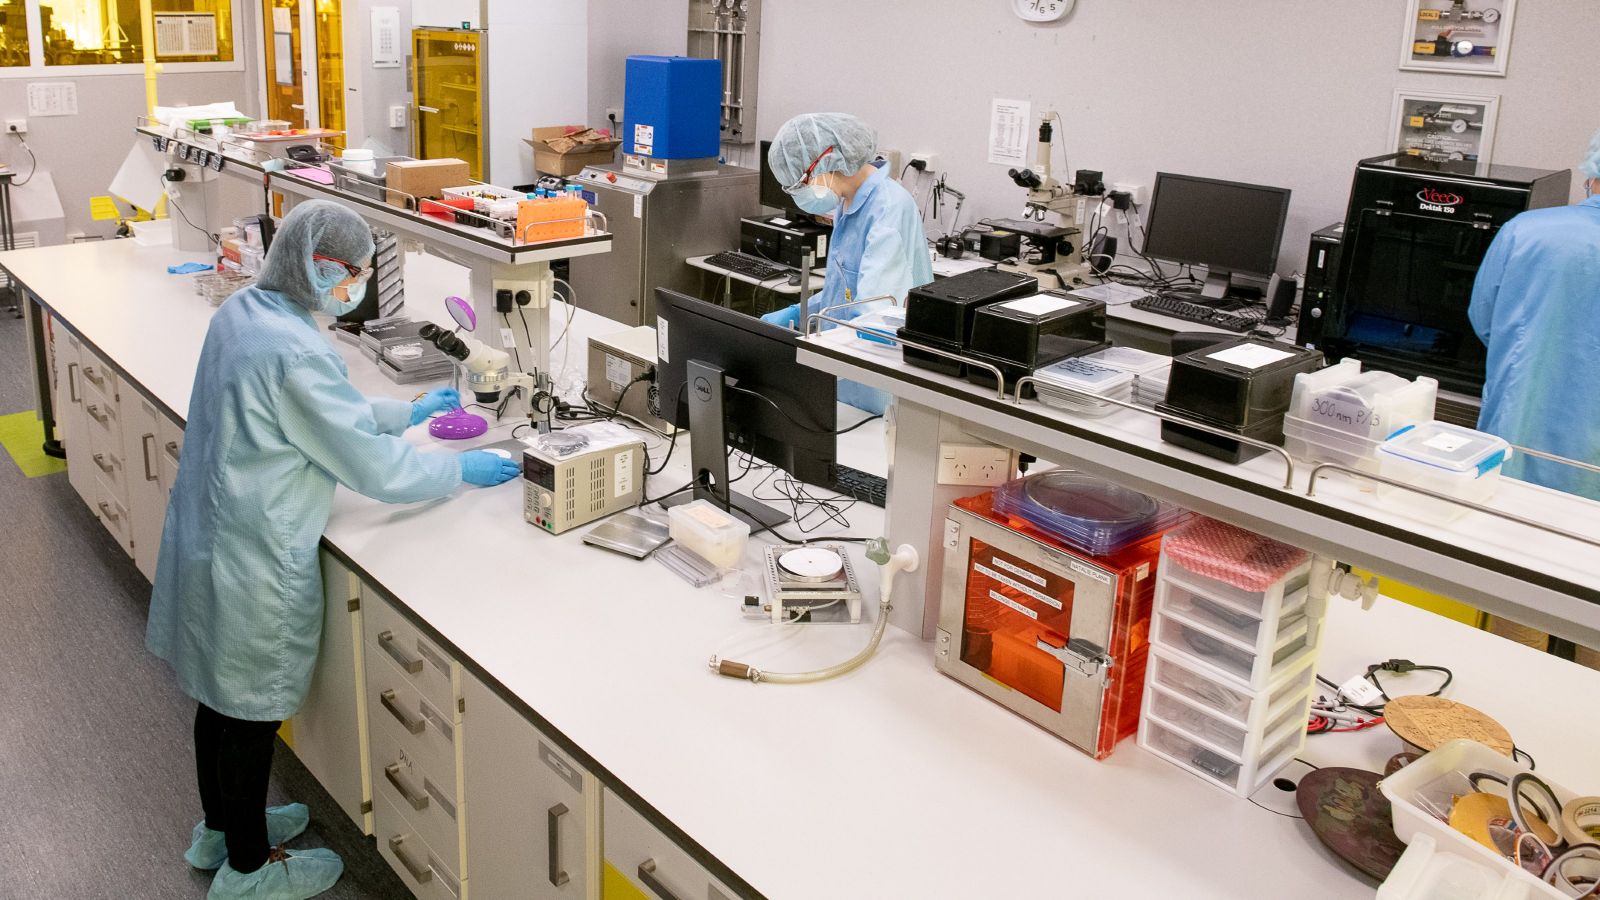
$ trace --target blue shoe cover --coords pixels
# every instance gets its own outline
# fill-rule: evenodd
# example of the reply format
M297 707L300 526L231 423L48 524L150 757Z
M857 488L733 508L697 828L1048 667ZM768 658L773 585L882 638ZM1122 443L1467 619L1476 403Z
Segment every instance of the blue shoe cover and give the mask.
M194 868L210 871L220 868L227 858L224 832L208 829L203 821L194 827L191 846L183 857ZM292 803L266 809L266 819L269 844L273 846L281 846L304 832L309 822L309 809L302 803Z
M207 896L209 900L308 900L331 888L342 875L344 864L335 852L324 847L300 851L284 851L276 848L265 865L253 872L242 875L226 863L218 870Z

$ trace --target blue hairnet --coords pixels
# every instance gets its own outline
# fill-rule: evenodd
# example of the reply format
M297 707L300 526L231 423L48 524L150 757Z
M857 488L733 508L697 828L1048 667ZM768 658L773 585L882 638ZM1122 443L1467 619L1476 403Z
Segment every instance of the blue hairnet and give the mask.
M313 259L313 254L339 259L357 266L367 266L375 250L370 228L357 214L343 206L326 200L309 200L296 205L278 226L257 282L259 288L282 293L313 312L321 310L333 288L350 276L340 264Z
M877 149L877 136L875 131L861 119L846 113L810 113L794 117L784 124L773 139L768 155L769 167L780 184L787 186L799 181L813 161L831 146L835 150L820 160L813 174L833 172L853 174L873 159Z
M1585 158L1580 166L1580 170L1586 179L1600 179L1600 131L1597 131L1591 139Z

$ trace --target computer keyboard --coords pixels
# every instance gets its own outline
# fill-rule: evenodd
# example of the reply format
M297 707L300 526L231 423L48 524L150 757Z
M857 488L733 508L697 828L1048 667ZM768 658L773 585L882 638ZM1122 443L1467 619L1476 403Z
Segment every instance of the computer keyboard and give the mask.
M1261 326L1261 319L1220 311L1210 307L1170 297L1152 296L1134 300L1131 304L1132 308L1156 313L1181 320L1198 323L1233 332L1247 333Z
M886 507L887 482L885 478L842 465L834 465L833 470L833 490L837 493L863 501L879 507Z
M730 271L760 281L765 281L788 277L794 270L789 267L736 251L718 252L704 260L709 266Z

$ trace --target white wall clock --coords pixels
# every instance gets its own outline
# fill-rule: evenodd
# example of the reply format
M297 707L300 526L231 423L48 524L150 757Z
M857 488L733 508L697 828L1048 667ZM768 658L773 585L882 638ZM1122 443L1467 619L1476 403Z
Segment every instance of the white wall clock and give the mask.
M1013 10L1018 17L1028 22L1050 22L1059 20L1066 16L1074 8L1076 0L1012 0Z

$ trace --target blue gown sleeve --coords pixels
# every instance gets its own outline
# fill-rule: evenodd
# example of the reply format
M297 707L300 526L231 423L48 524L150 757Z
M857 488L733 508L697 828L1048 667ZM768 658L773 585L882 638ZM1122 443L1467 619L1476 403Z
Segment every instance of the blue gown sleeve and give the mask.
M381 433L374 415L375 407L352 386L329 357L309 353L289 363L280 393L276 419L286 439L312 462L344 486L381 502L404 503L424 501L450 495L461 483L459 463L455 454L423 454L397 436Z
M1489 344L1498 295L1512 252L1514 233L1512 226L1507 226L1492 242L1478 271L1469 305L1468 313L1471 324L1484 344Z
M860 264L855 301L884 296L892 296L903 300L914 285L909 237L914 237L918 247L923 240L918 224L918 234L908 237L903 231L904 224L882 220L874 224L869 230L865 247Z
M384 398L368 398L376 425L378 434L393 435L400 435L410 427L410 417L414 403Z

